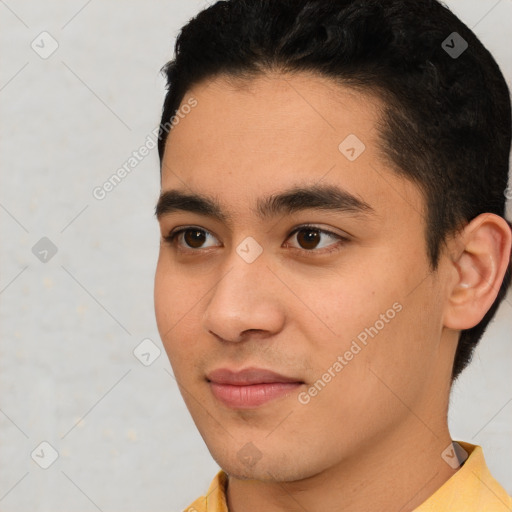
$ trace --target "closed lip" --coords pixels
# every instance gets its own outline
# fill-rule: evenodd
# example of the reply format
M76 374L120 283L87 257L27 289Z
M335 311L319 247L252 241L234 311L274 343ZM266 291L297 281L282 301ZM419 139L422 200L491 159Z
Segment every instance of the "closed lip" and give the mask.
M237 371L226 368L222 368L216 369L210 372L206 375L207 380L216 384L243 386L247 386L256 384L275 383L303 383L302 380L292 377L288 377L266 369L251 367Z

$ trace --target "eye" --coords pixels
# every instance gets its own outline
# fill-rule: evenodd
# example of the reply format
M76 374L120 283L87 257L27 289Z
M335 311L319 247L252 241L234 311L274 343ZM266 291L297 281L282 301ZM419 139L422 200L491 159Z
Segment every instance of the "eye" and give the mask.
M344 243L348 242L348 238L336 233L310 225L302 225L293 230L290 234L288 238L290 238L294 235L300 246L294 248L305 252L312 252L324 254L339 250ZM338 244L334 243L328 244L327 246L322 242L321 238L329 238L339 242ZM327 250L320 251L316 249L322 249L327 247Z
M344 243L349 242L348 238L336 233L311 225L301 225L293 230L288 236L287 240L296 235L295 239L299 242L299 247L291 247L303 253L325 254L339 250ZM190 226L178 229L163 238L169 244L178 246L178 250L184 252L199 252L199 250L215 246L217 244L204 245L208 237L216 239L209 231L198 227ZM325 245L324 238L334 240L334 243ZM326 249L321 251L317 249Z
M215 246L215 244L208 246L202 246L209 235L213 238L216 238L207 231L201 228L195 227L185 227L172 232L168 236L164 237L165 241L173 245L178 237L178 247L182 250L186 250L188 249L195 250ZM183 242L184 240L186 249L183 249Z

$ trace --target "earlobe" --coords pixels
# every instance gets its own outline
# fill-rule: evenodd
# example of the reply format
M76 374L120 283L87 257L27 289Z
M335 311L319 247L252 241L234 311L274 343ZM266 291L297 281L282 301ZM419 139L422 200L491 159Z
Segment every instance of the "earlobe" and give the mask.
M445 327L457 330L468 329L478 324L494 302L501 286L506 270L510 264L512 237L511 228L505 219L495 214L485 213L478 216L468 224L453 243L459 246L456 257L451 262L452 267L457 276L448 290L449 295L446 307L444 321Z

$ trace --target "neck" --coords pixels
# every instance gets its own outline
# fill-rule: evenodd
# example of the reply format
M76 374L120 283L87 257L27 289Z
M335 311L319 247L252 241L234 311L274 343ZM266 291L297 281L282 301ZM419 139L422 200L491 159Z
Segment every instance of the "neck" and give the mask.
M366 512L370 510L394 510L402 512L411 512L427 499L456 472L441 458L441 454L451 441L446 421L431 429L415 416L410 416L400 429L394 430L387 435L382 435L362 449L357 451L357 455L306 479L290 482L243 480L230 476L228 482L227 499L230 512L254 512L264 510L268 512L303 512L307 510L331 510L357 512Z

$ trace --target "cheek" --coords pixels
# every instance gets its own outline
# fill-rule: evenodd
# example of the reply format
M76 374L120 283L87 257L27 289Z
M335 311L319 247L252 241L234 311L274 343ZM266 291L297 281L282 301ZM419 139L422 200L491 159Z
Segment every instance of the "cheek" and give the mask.
M351 379L347 378L345 385L353 407L366 402L376 415L387 417L393 410L397 413L405 410L403 404L417 403L436 369L438 358L440 309L433 299L429 283L425 283L412 293L404 291L389 295L378 310L372 309L372 315L366 317L366 323L352 339L362 348L349 364L354 367L350 369Z
M316 313L316 317L309 315L315 321L306 323L304 317L303 327L308 333L307 338L317 345L318 353L342 355L345 350L349 350L352 341L358 339L362 343L371 338L372 334L379 333L387 329L397 315L398 306L393 306L400 294L392 292L396 288L389 287L384 273L369 265L352 266L349 270L343 270L316 282L313 294L311 283L306 283L300 295L307 299L308 308ZM328 334L326 338L322 333Z
M313 294L305 294L311 310L317 311L322 321L307 322L304 317L301 329L309 341L314 369L312 376L315 380L330 372L340 376L332 380L332 388L343 390L343 402L365 398L369 400L380 388L385 395L387 382L398 390L408 386L410 382L424 382L435 360L441 310L434 296L435 291L429 278L425 279L429 269L420 260L397 263L396 257L391 258L379 257L372 266L369 261L352 267L351 271L320 283Z
M196 322L187 321L188 317L193 314L195 304L200 300L192 294L193 287L187 286L182 277L172 269L168 262L160 255L155 275L154 290L154 302L156 322L161 339L172 365L182 360L185 351L193 351L194 346L192 341L197 337L191 331ZM182 343L185 339L188 343Z
M201 284L195 279L189 276L183 271L177 269L170 259L165 250L161 250L155 274L154 289L154 300L155 312L157 323L164 343L167 337L187 325L186 317L194 315L194 308L200 301L202 292L204 293L204 282L201 289Z
M174 308L174 304L175 300L173 295L171 279L169 279L168 274L163 267L160 256L155 275L154 286L154 300L155 314L157 325L162 341L165 345L165 334L171 325L171 312Z
M416 313L411 314L412 308L407 311L407 303L401 310L396 305L392 313L388 311L388 324L380 318L381 311L385 315L389 308L372 307L371 314L366 315L363 323L354 328L355 335L340 338L329 346L318 344L314 362L315 371L305 395L301 395L299 411L303 413L304 426L311 429L310 436L319 436L317 429L343 432L344 441L337 450L351 450L357 444L400 421L409 413L404 405L417 403L429 375L429 370L435 362L432 349L425 339L414 339L412 333L417 331L419 319Z

